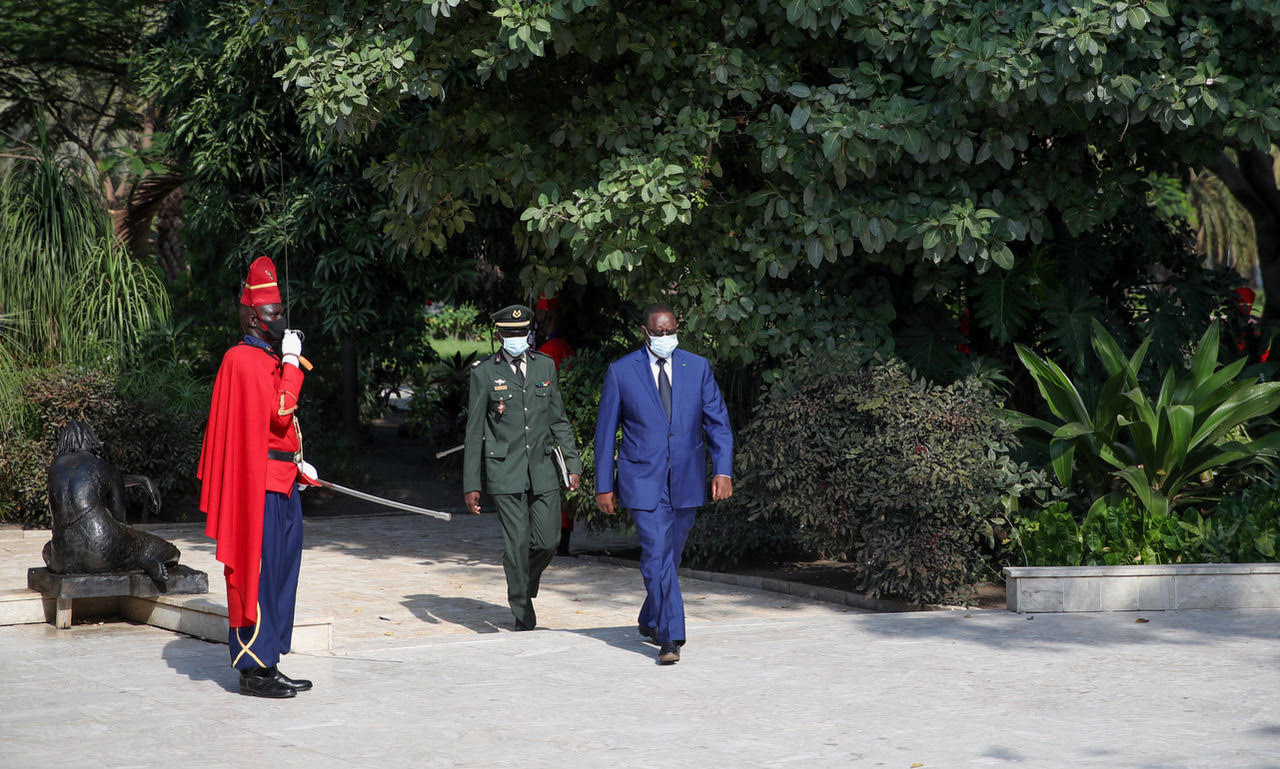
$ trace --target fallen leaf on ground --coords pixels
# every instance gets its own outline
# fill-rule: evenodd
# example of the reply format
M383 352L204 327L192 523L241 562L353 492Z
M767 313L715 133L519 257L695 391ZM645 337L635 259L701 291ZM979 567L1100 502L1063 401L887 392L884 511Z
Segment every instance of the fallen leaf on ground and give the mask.
M1148 623L1149 621L1148 619L1144 618L1137 618L1134 623Z

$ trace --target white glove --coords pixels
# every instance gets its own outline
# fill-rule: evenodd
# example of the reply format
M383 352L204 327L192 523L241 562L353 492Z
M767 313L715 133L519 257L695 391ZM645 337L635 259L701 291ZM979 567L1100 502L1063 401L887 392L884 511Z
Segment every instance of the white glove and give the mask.
M300 356L302 351L302 334L298 331L293 329L289 329L285 331L281 344L281 351L283 356Z
M303 490L309 486L318 485L318 472L313 465L305 461L298 463L298 467L303 479L298 485L299 490Z

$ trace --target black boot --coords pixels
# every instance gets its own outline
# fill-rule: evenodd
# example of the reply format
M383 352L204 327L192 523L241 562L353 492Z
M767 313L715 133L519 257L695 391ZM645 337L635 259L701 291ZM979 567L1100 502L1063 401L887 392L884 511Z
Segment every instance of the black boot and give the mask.
M275 680L283 685L296 691L306 691L312 689L312 681L305 679L293 679L280 672L277 666L269 669L273 671Z
M255 667L240 671L239 684L239 692L244 695L268 698L290 698L296 696L296 690L287 686L276 679L274 668Z

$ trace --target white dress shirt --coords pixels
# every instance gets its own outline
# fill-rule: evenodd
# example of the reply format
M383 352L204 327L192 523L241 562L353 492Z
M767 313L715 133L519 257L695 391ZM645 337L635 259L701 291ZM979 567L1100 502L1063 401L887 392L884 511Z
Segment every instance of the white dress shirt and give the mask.
M656 389L658 387L659 371L658 361L659 359L646 344L645 349L648 355L651 372ZM665 367L669 381L674 393L674 373L672 363L674 353L671 357L666 359Z

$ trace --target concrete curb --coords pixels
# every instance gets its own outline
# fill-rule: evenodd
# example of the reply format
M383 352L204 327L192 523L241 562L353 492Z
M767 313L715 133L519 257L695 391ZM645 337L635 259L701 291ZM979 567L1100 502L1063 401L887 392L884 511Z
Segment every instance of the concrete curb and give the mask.
M682 567L677 571L681 577L744 587L880 612L904 612L963 609L967 607L919 604L876 598L863 594L831 588L754 575L745 575L708 571ZM639 570L639 564L635 561L611 556L583 554L576 557L587 561Z
M1173 610L1186 609L1280 608L1280 564L1271 563L1215 564L1122 565L1110 566L1004 567L1009 610L1022 613Z

